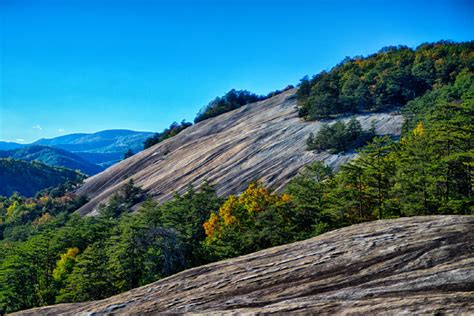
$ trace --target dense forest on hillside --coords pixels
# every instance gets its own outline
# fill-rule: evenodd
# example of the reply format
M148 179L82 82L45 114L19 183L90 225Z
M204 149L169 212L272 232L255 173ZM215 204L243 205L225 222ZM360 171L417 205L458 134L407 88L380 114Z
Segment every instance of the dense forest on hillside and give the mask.
M154 281L187 268L314 236L341 227L370 220L408 216L438 214L473 214L473 192L472 188L474 109L474 72L459 59L447 81L439 81L421 95L409 100L403 109L405 120L402 137L398 142L386 137L376 137L359 151L359 157L335 172L321 163L310 164L288 184L284 192L276 193L254 181L240 196L218 197L210 184L205 184L199 189L190 187L188 192L162 204L150 200L130 180L107 204L101 206L98 216L81 218L72 212L85 200L68 192L69 188L46 191L31 199L15 196L0 199L0 310L9 312L26 308L63 302L73 302L104 298ZM131 214L131 204L145 200L137 214ZM429 45L442 51L453 43ZM359 131L356 123L352 122L351 130ZM472 56L472 47L467 53Z
M0 158L0 195L8 196L16 192L28 197L33 196L39 191L51 187L55 187L68 181L80 182L85 176L73 170L65 168L51 166L35 161L30 162L8 158Z
M474 42L457 43L443 41L431 44L422 44L414 50L405 46L387 47L374 54L367 57L358 56L353 58L347 58L329 71L323 71L310 79L306 77L302 79L297 94L300 110L300 116L312 120L323 118L332 117L340 113L372 111L380 111L397 106L405 106L407 102L416 98L428 91L454 82L458 74L465 68L472 72L474 68Z

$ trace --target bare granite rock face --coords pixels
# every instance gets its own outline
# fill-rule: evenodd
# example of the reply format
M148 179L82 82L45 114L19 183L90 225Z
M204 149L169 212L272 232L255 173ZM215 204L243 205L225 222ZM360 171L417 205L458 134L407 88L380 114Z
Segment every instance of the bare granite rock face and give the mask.
M142 314L225 314L290 313L340 315L354 314L359 315L381 314L386 315L470 315L474 314L474 216L428 216L370 222L344 228L307 240L273 248L188 270L145 286L99 301L71 304L62 304L19 312L15 315L26 315L63 314L67 315Z
M280 190L306 164L316 160L323 161L332 167L336 167L355 157L355 153L336 155L306 151L306 140L310 132L317 132L321 126L321 121L305 122L298 117L294 89L263 101L247 105L235 110L201 122L188 128L177 135L131 157L86 180L77 193L87 195L91 200L78 211L83 215L93 213L97 206L105 201L131 178L139 186L156 200L163 201L170 199L174 194L184 192L190 184L198 188L205 180L216 187L217 194L225 196L242 192L252 180L259 180L276 190ZM403 120L402 115L395 113L366 114L357 116L364 129L369 129L374 122L377 134L400 135Z

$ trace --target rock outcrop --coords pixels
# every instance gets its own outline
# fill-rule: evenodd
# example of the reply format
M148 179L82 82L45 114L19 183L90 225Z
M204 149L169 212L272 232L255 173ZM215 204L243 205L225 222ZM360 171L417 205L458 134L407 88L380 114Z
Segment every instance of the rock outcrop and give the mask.
M201 314L271 313L342 314L377 314L390 315L395 314L466 315L474 313L474 216L428 216L379 221L350 226L308 240L268 249L244 256L188 270L143 287L99 301L43 307L17 313L19 315L63 314L74 315L192 313Z
M245 189L250 181L257 179L276 190L280 189L306 164L319 159L332 166L336 167L354 157L355 153L333 155L306 151L306 140L310 132L318 132L322 121L304 122L298 117L294 90L290 90L267 100L247 105L235 110L201 122L183 131L177 135L131 157L86 180L85 184L77 192L87 195L91 200L78 211L82 215L93 213L99 203L105 202L130 178L156 200L164 201L170 198L176 193L182 193L190 185L198 187L206 180L215 186L218 194L223 196L240 193ZM366 130L374 123L377 133L382 134L399 135L403 119L401 115L395 113L358 114L357 118Z

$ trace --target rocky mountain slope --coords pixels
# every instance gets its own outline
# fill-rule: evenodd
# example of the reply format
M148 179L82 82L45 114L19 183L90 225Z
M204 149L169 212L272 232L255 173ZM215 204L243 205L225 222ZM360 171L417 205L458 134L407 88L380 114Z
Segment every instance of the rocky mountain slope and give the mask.
M75 154L61 149L47 146L37 145L32 145L15 149L2 151L0 149L0 158L10 158L28 161L33 161L35 160L51 166L58 166L80 171L87 175L93 175L98 173L104 169L99 166L89 162Z
M71 304L63 304L20 312L16 315L64 314L69 315L137 314L188 313L205 314L268 313L351 314L404 314L457 315L474 313L474 216L428 216L379 221L350 226L304 241L268 249L244 256L188 270L140 288L99 301Z
M186 129L177 135L131 157L88 179L78 193L87 195L91 200L78 211L83 215L93 212L98 205L104 202L130 178L155 199L162 201L169 199L176 192L181 193L191 184L197 187L206 180L216 187L218 195L227 195L242 192L250 181L257 179L276 190L280 189L306 164L316 160L322 160L329 165L337 167L355 156L355 152L336 155L306 151L306 140L310 132L317 132L321 126L321 121L304 122L299 118L293 89L266 100L244 106L238 109L198 123ZM394 113L361 114L357 116L364 129L369 129L374 122L377 134L399 135L403 119L401 115Z

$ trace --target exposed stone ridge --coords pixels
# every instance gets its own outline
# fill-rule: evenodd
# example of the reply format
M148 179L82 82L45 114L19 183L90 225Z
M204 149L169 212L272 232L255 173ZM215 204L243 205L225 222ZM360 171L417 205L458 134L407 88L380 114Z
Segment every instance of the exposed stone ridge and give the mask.
M378 314L389 315L396 314L465 315L474 314L474 216L429 216L370 222L344 228L307 240L265 250L244 256L184 271L146 286L104 300L74 304L65 304L35 309L18 313L20 315L63 314L69 315L138 314L186 313L209 314L301 313L310 314Z
M87 195L91 200L78 211L83 215L93 212L99 204L104 202L130 178L156 200L164 201L172 197L175 192L182 193L191 184L198 188L206 179L215 186L218 194L224 196L242 192L250 181L257 179L277 190L281 189L298 171L303 165L316 160L322 160L331 166L336 167L354 157L354 153L335 155L324 153L318 154L306 151L306 140L310 132L317 132L322 124L320 121L305 122L298 117L294 89L266 100L247 105L235 110L201 122L184 130L180 134L139 153L109 168L103 172L88 179L78 193ZM377 113L357 116L364 128L369 129L374 121L377 133L382 134L399 135L403 117L396 113Z

